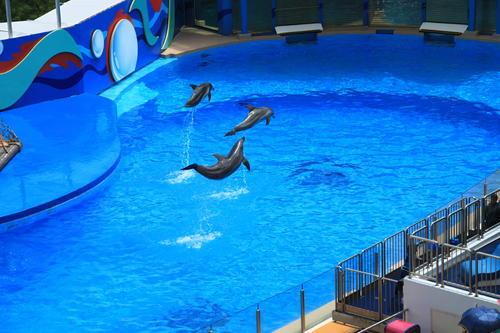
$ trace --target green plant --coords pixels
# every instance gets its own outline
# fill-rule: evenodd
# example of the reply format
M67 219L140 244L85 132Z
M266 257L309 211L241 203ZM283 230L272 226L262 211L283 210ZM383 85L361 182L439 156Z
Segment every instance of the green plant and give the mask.
M55 8L55 4L54 0L11 0L12 20L15 21L32 20L54 9ZM5 22L6 20L5 1L1 0L0 3L0 22Z

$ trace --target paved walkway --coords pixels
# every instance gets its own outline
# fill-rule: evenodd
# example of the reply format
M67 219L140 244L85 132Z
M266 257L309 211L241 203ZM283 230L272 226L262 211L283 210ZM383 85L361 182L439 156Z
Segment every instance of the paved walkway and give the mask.
M359 331L361 329L358 327L347 324L344 324L339 322L335 322L331 320L329 320L321 324L309 331L307 332L314 333L354 333Z
M196 51L206 49L217 46L232 44L253 40L278 39L280 36L247 37L231 36L223 36L217 33L202 29L188 27L184 27L178 35L174 39L171 46L161 54L165 57L177 56Z

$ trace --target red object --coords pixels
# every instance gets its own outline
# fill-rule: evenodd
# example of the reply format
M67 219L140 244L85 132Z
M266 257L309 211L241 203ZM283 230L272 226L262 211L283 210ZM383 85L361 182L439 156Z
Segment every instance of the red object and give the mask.
M390 322L385 328L384 332L387 333L420 333L420 326L415 324L411 323L401 320L397 320Z
M155 12L159 12L161 8L162 2L162 0L150 0L151 5L153 9Z

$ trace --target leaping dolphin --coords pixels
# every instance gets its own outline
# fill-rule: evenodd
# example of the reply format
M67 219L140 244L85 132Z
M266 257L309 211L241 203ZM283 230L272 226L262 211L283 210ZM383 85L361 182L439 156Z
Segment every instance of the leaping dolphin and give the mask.
M185 107L194 107L198 105L203 99L207 95L210 102L211 98L211 93L214 88L212 84L207 82L208 83L203 83L197 86L193 84L189 84L193 90L193 92L189 100L186 102Z
M265 107L259 107L257 108L251 105L246 105L246 107L249 111L248 115L242 122L238 124L229 132L224 135L226 136L235 135L237 132L249 129L259 122L265 119L266 121L266 125L269 125L271 117L274 117L274 113L271 108Z
M212 154L218 161L217 163L211 166L205 166L196 164L192 164L182 169L183 170L189 170L193 169L205 177L211 179L220 180L225 178L229 176L235 172L240 166L242 163L250 172L250 165L248 161L244 155L244 146L245 136L236 142L233 146L231 150L226 157L219 154Z

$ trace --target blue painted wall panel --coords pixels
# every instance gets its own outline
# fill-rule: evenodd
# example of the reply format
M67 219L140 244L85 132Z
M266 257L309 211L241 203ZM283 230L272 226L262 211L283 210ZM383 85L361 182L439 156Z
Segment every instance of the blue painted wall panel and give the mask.
M58 37L57 31L5 40L0 42L0 81L15 88L15 96L20 93L21 97L12 102L12 91L6 97L7 92L0 91L0 110L83 93L97 93L102 91L128 75L155 60L161 52L161 46L165 37L168 24L176 24L168 21L168 0L127 0L77 25L65 29L71 36L79 50L70 54L54 50L51 58L41 68L33 68L31 73L25 70L19 70L20 65L34 60L32 53L46 54L52 50L47 40ZM102 55L96 57L92 44L93 35L97 51L102 50ZM20 83L28 80L27 84Z

